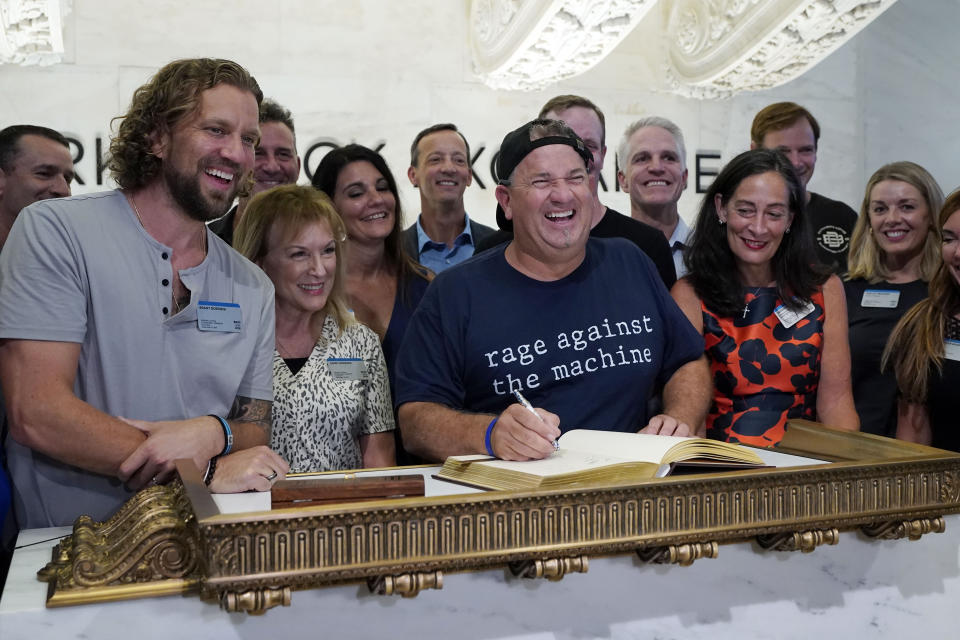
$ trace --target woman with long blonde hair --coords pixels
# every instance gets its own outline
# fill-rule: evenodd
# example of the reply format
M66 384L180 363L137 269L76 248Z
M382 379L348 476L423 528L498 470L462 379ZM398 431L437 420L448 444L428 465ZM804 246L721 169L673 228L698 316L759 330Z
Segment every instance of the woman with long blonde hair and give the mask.
M939 216L942 263L929 283L929 297L911 308L895 327L883 355L883 366L893 368L899 390L898 405L897 438L960 452L960 431L956 423L957 407L957 391L960 387L960 191L955 191L946 198Z
M906 161L887 164L876 171L867 183L858 219L852 235L848 260L849 270L844 286L847 304L853 393L862 431L889 437L895 437L897 420L896 399L896 382L891 371L881 372L880 361L891 330L907 310L926 297L928 284L941 262L939 236L935 218L943 202L942 191L932 176L922 166Z

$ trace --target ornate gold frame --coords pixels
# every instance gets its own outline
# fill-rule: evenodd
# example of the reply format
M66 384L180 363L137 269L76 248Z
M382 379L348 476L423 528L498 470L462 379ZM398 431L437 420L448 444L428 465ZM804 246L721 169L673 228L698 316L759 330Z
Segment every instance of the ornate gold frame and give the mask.
M589 556L636 553L642 561L688 565L700 558L717 556L720 544L755 539L763 549L811 551L821 544L837 544L839 530L857 529L875 539L918 538L925 533L943 531L943 514L960 512L960 454L864 434L836 431L803 421L793 421L779 450L833 462L810 466L664 478L629 486L603 486L546 492L501 492L330 505L237 514L220 513L192 463L178 464L179 482L141 491L104 524L81 517L55 550L53 560L38 575L49 582L47 607L191 592L219 601L224 610L260 613L276 605L290 603L292 590L366 580L372 592L412 597L424 589L442 587L443 573L506 566L516 576L561 579L566 573L587 571Z

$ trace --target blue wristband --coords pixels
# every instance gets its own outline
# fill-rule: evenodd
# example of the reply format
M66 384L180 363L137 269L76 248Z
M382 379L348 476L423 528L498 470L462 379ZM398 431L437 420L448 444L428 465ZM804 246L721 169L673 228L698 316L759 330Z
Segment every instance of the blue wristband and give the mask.
M216 419L220 424L223 431L224 439L224 448L218 455L222 456L227 454L231 451L233 443L233 434L227 421L223 418L215 414L209 414L208 416Z
M489 455L493 457L497 457L492 449L491 440L492 431L499 417L494 417L489 424L486 430L485 439L485 446L487 451Z

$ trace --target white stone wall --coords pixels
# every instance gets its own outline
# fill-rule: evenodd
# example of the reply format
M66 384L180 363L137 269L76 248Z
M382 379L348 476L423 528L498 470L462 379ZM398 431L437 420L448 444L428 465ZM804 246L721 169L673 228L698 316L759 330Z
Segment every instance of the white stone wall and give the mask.
M577 93L593 99L607 114L608 156L603 176L610 190L602 199L618 210L629 212L627 196L615 191L614 156L620 133L631 120L654 113L674 119L686 133L691 178L680 209L691 220L701 199L695 192L694 155L697 150L720 151L724 161L748 146L751 117L760 107L777 100L793 100L808 106L824 129L812 189L858 207L866 177L883 162L909 158L929 168L946 192L960 184L960 160L953 147L959 105L953 71L960 49L954 34L960 10L955 0L900 0L852 40L804 76L784 86L723 101L700 101L649 91L663 71L641 54L662 33L660 13L654 10L610 56L586 74L537 93L495 92L473 77L467 40L468 1L353 0L349 2L279 0L275 3L213 0L198 4L165 0L76 0L66 22L64 63L48 67L0 66L0 126L26 121L58 128L81 141L85 150L77 168L86 185L74 187L77 193L105 188L96 184L96 137L102 137L105 151L112 117L124 111L134 88L170 59L203 55L233 58L253 71L266 93L294 111L301 154L315 142L379 144L403 188L402 201L409 221L419 209L419 197L405 178L410 140L420 128L443 120L457 123L476 150L485 147L474 168L487 189L476 184L467 191L468 211L477 219L492 225L494 206L490 162L505 132L534 117L544 101L559 93ZM314 167L323 151L317 151L309 162Z

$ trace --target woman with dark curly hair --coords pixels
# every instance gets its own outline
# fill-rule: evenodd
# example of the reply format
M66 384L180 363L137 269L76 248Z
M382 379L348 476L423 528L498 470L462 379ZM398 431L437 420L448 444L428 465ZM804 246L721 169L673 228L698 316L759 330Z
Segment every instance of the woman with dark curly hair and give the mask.
M391 392L394 386L394 364L410 318L420 301L433 274L407 257L400 246L403 223L399 195L395 179L382 156L376 152L360 145L351 144L330 151L321 161L313 177L313 186L330 197L344 221L347 232L345 250L347 298L357 320L370 327L380 337L389 375ZM397 458L399 464L409 464L417 461L403 451L397 430Z
M852 400L845 300L841 280L817 269L804 212L803 189L792 166L779 151L757 149L740 154L723 167L704 198L685 259L688 274L675 285L671 293L692 323L703 332L714 381L714 397L706 423L708 437L759 446L776 446L783 437L789 418L815 419L837 428L856 430L859 424Z
M942 238L941 249L942 262L929 284L929 297L911 308L894 328L883 356L883 367L893 367L899 391L896 438L960 452L960 431L957 427L957 390L960 386L960 191L954 191L947 198L940 212L938 224Z

